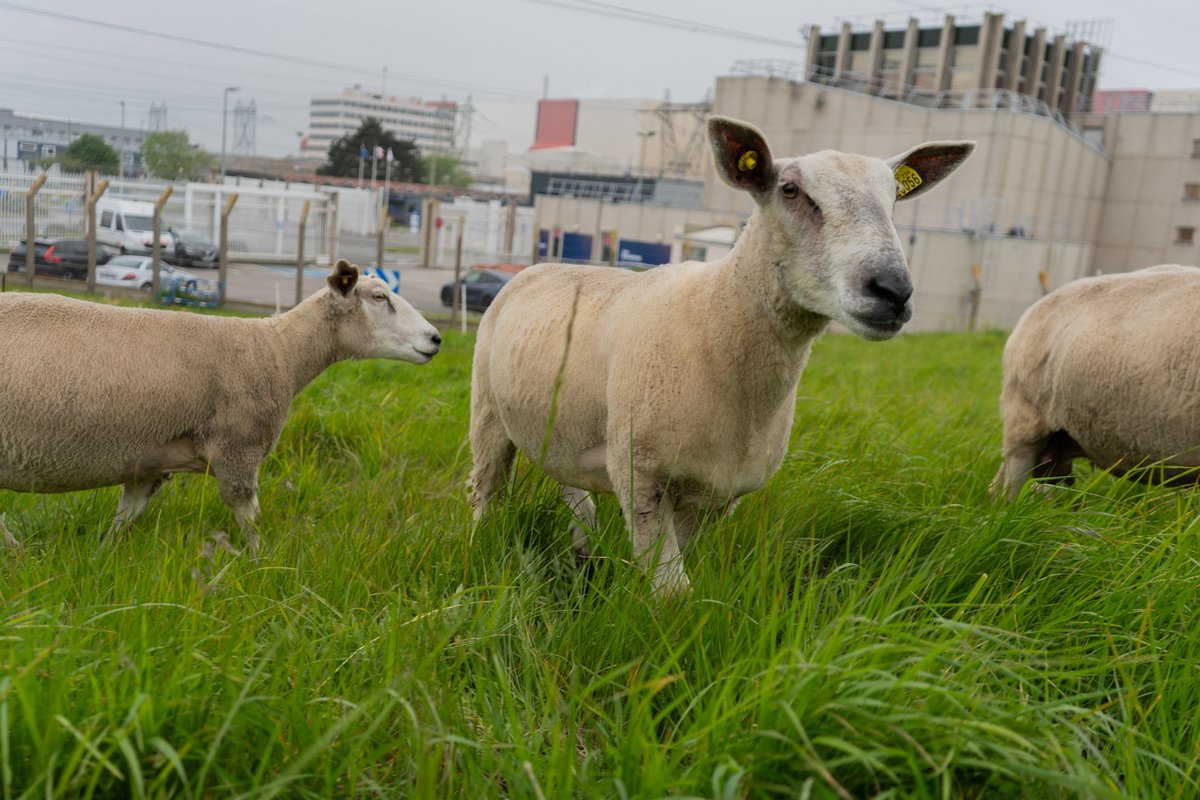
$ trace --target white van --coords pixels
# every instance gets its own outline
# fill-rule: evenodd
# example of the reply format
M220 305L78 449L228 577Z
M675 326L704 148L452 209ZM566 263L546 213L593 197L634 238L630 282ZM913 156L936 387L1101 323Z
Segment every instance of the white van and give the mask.
M149 254L152 248L154 203L101 197L96 204L97 241L117 249L124 254ZM160 241L163 257L169 257L174 251L174 241L172 235L166 231L167 225L165 221L161 223Z

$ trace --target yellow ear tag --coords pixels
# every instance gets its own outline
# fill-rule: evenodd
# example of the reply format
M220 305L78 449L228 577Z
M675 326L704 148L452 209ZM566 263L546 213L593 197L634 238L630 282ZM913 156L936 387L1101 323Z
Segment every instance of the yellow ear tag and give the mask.
M923 182L921 176L912 168L906 165L902 165L896 169L894 174L897 184L897 198L901 198L919 187Z
M751 150L742 154L738 161L738 167L739 171L749 171L755 169L757 162L757 155L756 151Z
M350 277L349 275L345 274L344 273L341 277L341 281L342 285L347 285L349 281Z

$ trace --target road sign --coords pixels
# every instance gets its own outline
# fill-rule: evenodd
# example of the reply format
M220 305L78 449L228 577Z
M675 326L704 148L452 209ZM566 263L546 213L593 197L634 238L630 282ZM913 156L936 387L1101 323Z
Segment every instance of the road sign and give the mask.
M392 291L398 292L400 287L400 270L394 269L367 267L363 269L364 274L376 277L384 281Z

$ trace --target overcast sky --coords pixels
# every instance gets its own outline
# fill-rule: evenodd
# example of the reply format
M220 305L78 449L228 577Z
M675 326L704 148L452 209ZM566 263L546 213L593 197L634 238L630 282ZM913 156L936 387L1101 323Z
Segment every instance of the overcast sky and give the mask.
M910 15L930 21L947 12L969 21L992 9L1064 32L1070 22L1101 19L1103 58L1100 88L1200 88L1200 4L1192 0L1069 0L1035 3L949 5L895 0L842 0L838 3L706 0L362 0L347 2L296 0L169 2L162 0L111 0L101 3L61 0L0 0L0 106L26 113L117 125L126 102L126 127L146 126L150 102L166 102L169 127L186 129L193 140L213 151L220 149L223 87L240 86L229 102L254 100L258 109L257 150L262 156L295 153L312 93L337 91L357 83L370 90L381 90L386 66L388 94L466 101L468 93L477 107L470 144L498 137L523 150L532 138L535 103L547 80L550 97L623 98L671 96L674 101L699 101L739 59L803 59L804 33L810 23L832 30L844 19L867 26L876 17L898 26ZM621 18L634 8L660 17Z

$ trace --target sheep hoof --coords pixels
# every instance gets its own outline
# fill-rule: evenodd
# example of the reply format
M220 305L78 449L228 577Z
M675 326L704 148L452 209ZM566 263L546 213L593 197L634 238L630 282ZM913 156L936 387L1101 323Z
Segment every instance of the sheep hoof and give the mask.
M21 544L13 535L4 523L0 518L0 536L2 536L4 545L6 549L17 550L21 550Z
M689 598L692 592L690 581L683 569L681 559L676 559L665 564L661 564L655 572L653 583L654 594L661 599L668 602L681 601Z

